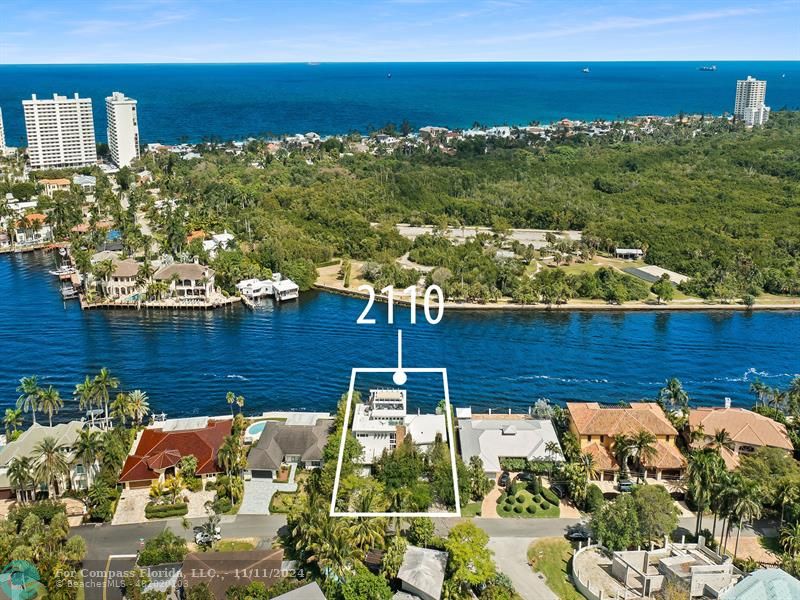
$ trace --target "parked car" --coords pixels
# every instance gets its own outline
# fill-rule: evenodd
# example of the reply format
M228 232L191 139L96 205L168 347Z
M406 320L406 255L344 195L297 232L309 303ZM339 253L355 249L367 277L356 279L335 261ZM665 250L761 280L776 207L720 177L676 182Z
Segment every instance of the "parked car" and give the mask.
M500 476L498 481L498 485L503 488L507 488L511 482L510 475L508 471L503 471Z
M202 531L195 534L195 543L199 545L210 545L217 541L221 539L221 533L215 533L212 535L204 531Z
M195 534L208 531L207 530L207 526L201 525L193 527L193 530ZM221 534L221 530L220 526L215 526L215 534L217 535Z
M514 481L529 482L533 481L535 479L535 475L529 472L521 472L515 477Z
M562 499L567 496L567 487L563 484L555 483L550 486L550 489L558 498Z
M569 541L585 541L589 539L591 535L591 531L587 523L582 522L568 527L565 536Z
M617 487L620 492L631 492L635 484L629 479L619 480Z

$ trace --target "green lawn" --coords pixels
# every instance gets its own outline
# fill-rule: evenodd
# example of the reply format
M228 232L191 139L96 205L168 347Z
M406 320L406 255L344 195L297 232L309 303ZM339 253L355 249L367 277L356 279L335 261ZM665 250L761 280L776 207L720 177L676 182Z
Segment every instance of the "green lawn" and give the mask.
M510 518L558 518L560 515L560 506L551 504L540 495L533 496L531 492L526 489L522 489L513 496L508 496L514 499L510 504L507 500L498 504L497 508L498 516ZM533 511L528 509L533 506Z
M534 571L542 573L549 588L562 600L585 600L584 596L579 593L571 582L568 569L573 552L572 546L563 538L544 538L533 543L528 550L528 559Z
M470 502L460 510L463 517L473 517L480 516L482 502Z
M220 540L214 547L214 551L219 552L225 552L248 551L255 549L255 545L251 542L243 540Z

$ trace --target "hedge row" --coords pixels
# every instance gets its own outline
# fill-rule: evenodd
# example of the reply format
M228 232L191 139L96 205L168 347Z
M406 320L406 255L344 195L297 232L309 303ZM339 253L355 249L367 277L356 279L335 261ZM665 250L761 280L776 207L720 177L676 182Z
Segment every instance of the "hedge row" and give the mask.
M541 495L551 504L556 505L560 505L560 500L558 496L552 490L548 488L542 487L541 491Z
M158 504L148 503L145 508L145 515L147 519L158 518L165 518L170 517L183 516L188 513L188 506L186 503L166 504Z

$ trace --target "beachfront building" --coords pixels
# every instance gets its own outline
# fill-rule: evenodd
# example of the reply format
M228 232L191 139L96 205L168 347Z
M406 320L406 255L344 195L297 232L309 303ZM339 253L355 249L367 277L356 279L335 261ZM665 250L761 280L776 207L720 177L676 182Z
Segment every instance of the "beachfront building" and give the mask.
M81 432L86 425L83 421L71 421L51 426L33 424L15 440L0 448L0 499L13 499L16 493L9 477L9 469L15 459L27 458L35 464L39 459L37 448L41 442L47 438L51 438L59 445L69 468L67 473L59 474L57 488L50 491L59 496L68 489L85 490L99 471L99 465L96 461L91 464L84 464L83 460L75 454L75 448ZM36 491L48 492L48 484L41 483L35 486Z
M153 276L154 280L164 282L168 285L170 294L180 299L194 299L208 302L214 290L215 272L208 267L197 263L176 263L160 268Z
M137 101L131 98L126 97L123 93L114 91L112 95L106 98L107 126L107 133L109 149L113 162L119 167L129 166L134 160L139 158L140 152L137 107Z
M80 167L94 164L97 160L91 98L79 98L77 93L71 98L54 94L52 99L38 99L34 93L30 100L22 100L28 144L27 150L30 164L33 169Z
M618 258L630 260L635 260L643 258L644 254L643 250L635 248L615 248L614 252L614 256Z
M158 422L146 428L138 434L130 454L127 458L122 469L119 481L127 489L146 488L157 482L163 482L167 477L176 475L178 464L182 458L192 455L197 459L196 475L204 480L215 478L223 470L217 462L217 454L225 439L231 432L232 419L210 419L206 417L175 419Z
M247 459L247 470L251 478L273 479L283 466L296 465L306 469L316 468L321 465L324 447L333 424L333 420L328 418L320 418L315 414L311 414L306 422L296 419L290 422L266 421L258 439L249 452Z
M361 463L365 465L371 465L386 451L392 451L408 434L419 448L426 450L433 444L439 434L444 441L448 440L445 416L441 414L408 414L406 389L372 389L367 402L356 404L353 417L352 432L363 448Z
M0 156L4 153L6 146L5 134L2 114L2 110L0 107Z
M24 216L18 221L16 229L14 233L15 237L15 243L20 246L28 246L46 243L53 240L53 232L51 227L46 221L46 216L41 213L31 213Z
M614 481L620 473L620 465L617 461L618 453L614 438L619 435L634 436L643 430L655 436L654 455L643 459L644 477L657 481L665 480L676 481L682 479L688 463L676 445L678 433L658 404L650 402L637 402L625 407L614 405L601 405L596 402L568 402L569 429L579 441L581 453L592 455L599 481ZM629 451L626 468L630 472L633 468L634 459Z
M733 470L739 465L740 457L754 453L758 448L765 447L779 448L791 456L794 448L787 432L786 426L760 414L741 408L731 407L729 399L723 407L703 407L690 410L688 426L688 439L693 447L703 447L713 442L715 434L723 430L727 432L733 448L721 447L720 452L728 469Z
M743 121L748 126L759 126L765 124L768 120L770 111L769 107L765 105L765 98L767 81L762 80L758 80L750 76L745 80L737 80L734 114L735 118Z
M563 456L553 424L549 419L534 419L525 414L482 414L472 413L471 408L457 408L456 413L459 433L458 437L462 459L468 464L473 456L477 456L482 460L484 471L494 477L502 472L502 459L507 458L518 458L534 462L563 462Z
M43 192L45 196L52 198L54 193L58 191L69 192L71 183L70 179L62 178L57 178L53 179L43 179L39 180L39 184L43 187Z

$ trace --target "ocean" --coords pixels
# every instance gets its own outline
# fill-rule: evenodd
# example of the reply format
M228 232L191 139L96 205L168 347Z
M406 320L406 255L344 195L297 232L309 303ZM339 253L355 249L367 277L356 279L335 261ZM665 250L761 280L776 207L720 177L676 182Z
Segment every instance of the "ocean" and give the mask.
M429 124L463 129L477 123L489 125L524 125L533 121L548 122L560 119L605 119L648 114L706 113L719 114L733 110L736 80L750 75L768 81L766 101L773 109L800 107L800 62L718 62L715 73L697 70L706 62L503 63L388 63L256 64L83 65L0 65L0 101L9 145L26 145L21 101L35 93L40 97L78 94L92 98L97 141L106 140L104 97L117 90L137 99L142 143L241 139L254 136L316 132L322 135L368 130L407 119L415 129Z
M79 415L71 395L74 385L106 365L126 389L142 388L150 395L152 407L171 416L227 413L225 394L230 390L245 396L247 415L269 410L335 410L337 400L348 388L352 368L396 366L396 329L402 326L405 367L447 368L451 401L456 406L523 411L540 397L554 401L587 400L614 403L655 397L669 376L681 379L694 404L721 405L730 396L736 406L751 406L750 384L758 379L771 386L785 387L800 371L797 341L800 337L800 311L772 312L650 312L446 311L442 323L408 325L408 310L395 308L395 327L385 326L384 304L371 310L379 324L368 326L355 324L365 304L362 300L320 292L303 293L300 300L253 311L240 307L212 312L105 310L81 311L77 301L62 302L57 279L46 272L53 264L52 254L0 255L0 409L14 405L18 394L15 390L20 377L37 374L43 385L54 385L68 401L60 418ZM409 374L409 405L426 409L442 398L441 378ZM356 387L365 392L373 385L391 386L389 379L374 377L356 379Z

